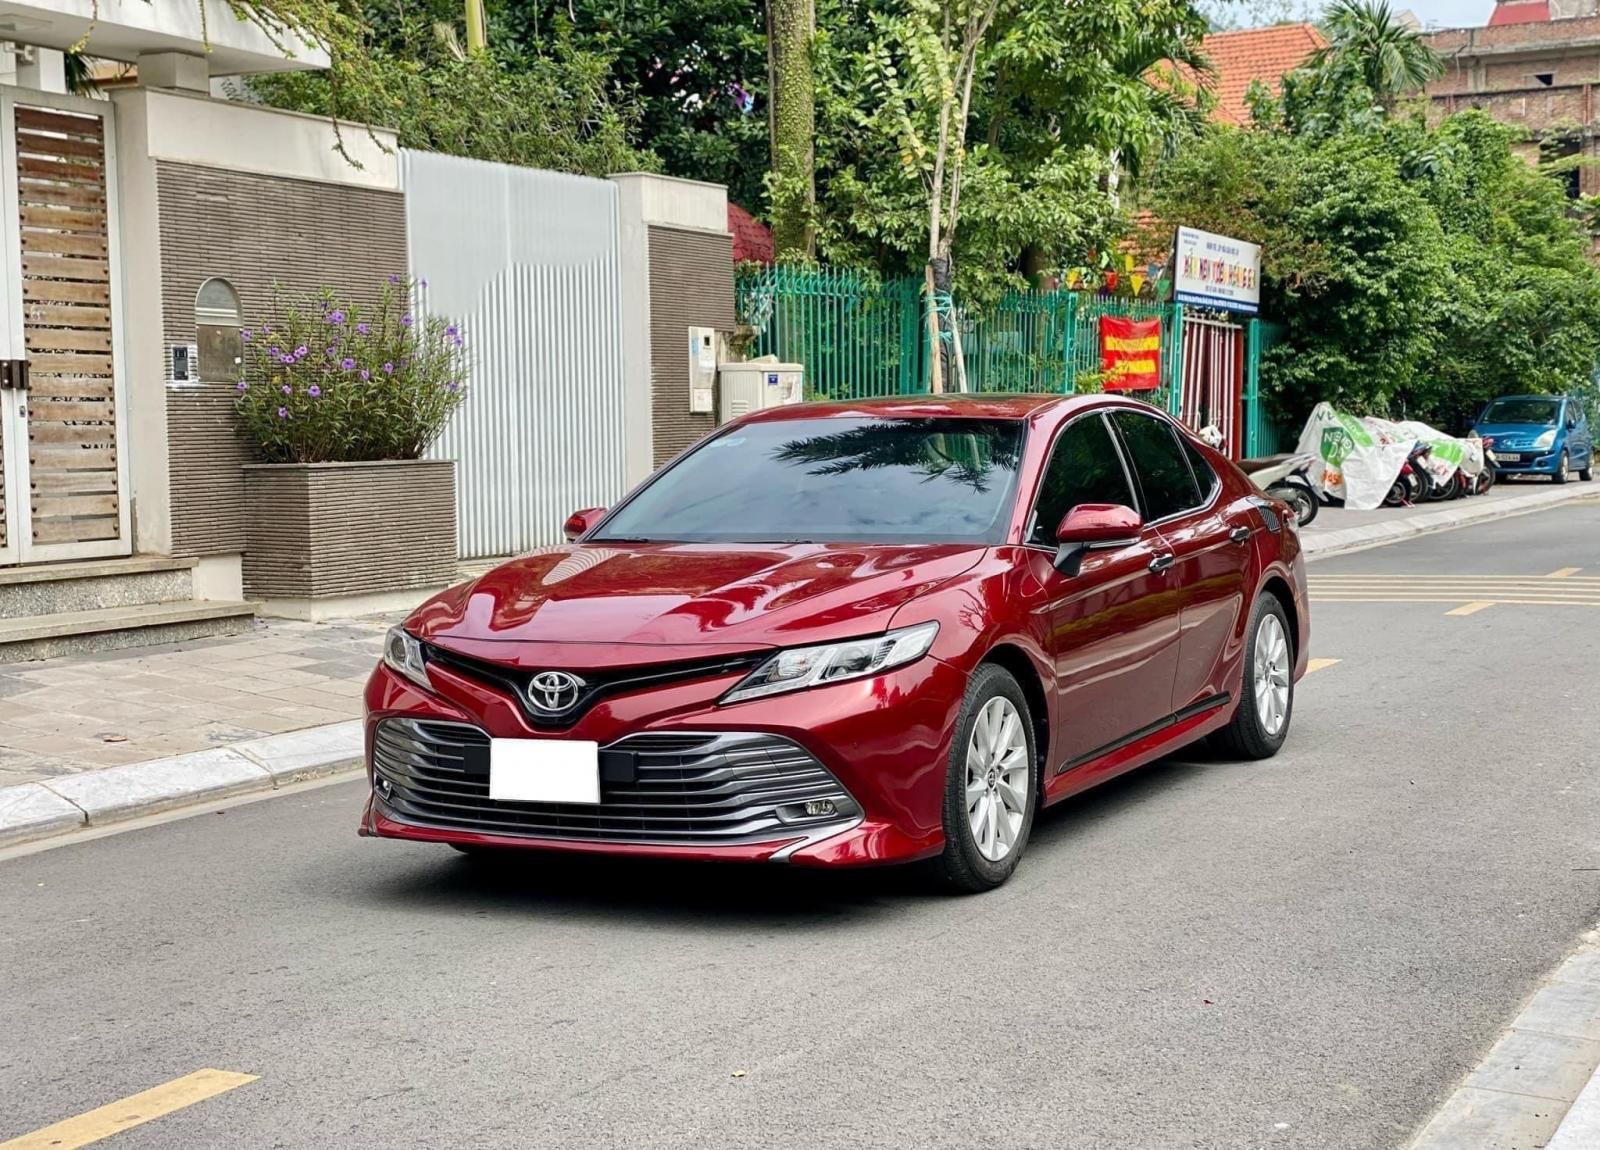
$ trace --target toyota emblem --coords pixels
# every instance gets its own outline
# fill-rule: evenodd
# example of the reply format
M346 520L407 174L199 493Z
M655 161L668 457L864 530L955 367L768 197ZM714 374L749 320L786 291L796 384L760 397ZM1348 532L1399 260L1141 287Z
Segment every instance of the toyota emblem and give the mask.
M578 702L586 683L575 675L559 671L545 671L534 674L529 681L528 699L533 708L547 714L558 715L572 708Z

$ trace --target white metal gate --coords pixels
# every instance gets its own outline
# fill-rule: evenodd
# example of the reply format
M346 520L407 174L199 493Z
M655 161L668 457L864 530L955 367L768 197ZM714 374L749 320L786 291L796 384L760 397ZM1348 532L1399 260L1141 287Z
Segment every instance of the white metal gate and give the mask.
M1222 433L1224 450L1232 459L1239 459L1244 448L1243 391L1244 330L1240 324L1185 315L1182 323L1181 419L1196 431L1209 424L1214 426Z
M0 296L7 318L0 326L0 480L3 484L0 564L127 554L131 548L128 513L123 374L119 342L120 288L113 111L107 102L0 89Z
M401 171L406 200L407 240L413 274L424 282L427 309L462 321L471 370L469 395L431 455L456 460L460 549L463 558L510 554L562 540L561 525L574 509L612 504L627 488L617 187L608 181L402 150Z

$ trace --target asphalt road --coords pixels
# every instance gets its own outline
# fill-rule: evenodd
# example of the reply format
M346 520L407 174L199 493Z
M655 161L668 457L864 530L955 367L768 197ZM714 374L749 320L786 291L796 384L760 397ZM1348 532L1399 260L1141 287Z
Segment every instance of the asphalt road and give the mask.
M1399 1147L1480 1057L1538 981L1600 916L1600 783L1596 776L1600 605L1495 605L1454 616L1455 600L1316 603L1313 656L1340 660L1302 683L1290 744L1274 762L1244 765L1195 758L1151 766L1040 817L1026 864L1007 888L977 899L934 896L903 870L849 874L551 861L487 870L444 849L356 839L360 784L346 783L0 862L0 1142L207 1066L257 1075L256 1081L113 1136L113 1150L285 1147L1257 1147ZM1569 598L1600 572L1600 504L1585 504L1313 564L1317 592L1374 574L1372 599L1405 596L1412 575L1464 577L1461 603L1493 600L1486 577L1567 574Z

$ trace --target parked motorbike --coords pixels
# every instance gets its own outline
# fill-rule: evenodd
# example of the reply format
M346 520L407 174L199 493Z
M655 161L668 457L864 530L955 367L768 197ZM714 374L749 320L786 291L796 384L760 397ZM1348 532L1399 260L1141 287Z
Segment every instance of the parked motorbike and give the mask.
M1294 508L1298 524L1304 527L1314 520L1320 507L1320 499L1315 487L1309 478L1309 470L1316 461L1310 454L1287 454L1239 461L1238 465L1265 494L1288 504Z
M1431 485L1425 462L1431 451L1426 443L1418 440L1411 449L1407 459L1402 465L1400 472L1384 499L1384 505L1393 507L1409 506L1426 498Z
M1494 437L1486 436L1479 437L1474 434L1473 438L1479 438L1484 457L1483 468L1470 480L1471 493L1477 495L1485 494L1491 489L1495 481L1495 455L1493 451Z

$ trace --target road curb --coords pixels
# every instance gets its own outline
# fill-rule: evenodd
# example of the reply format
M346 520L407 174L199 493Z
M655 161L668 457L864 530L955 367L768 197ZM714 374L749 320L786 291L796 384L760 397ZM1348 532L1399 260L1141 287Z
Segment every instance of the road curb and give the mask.
M1512 497L1493 500L1468 499L1465 503L1405 519L1389 519L1321 534L1311 531L1301 532L1302 548L1308 561L1394 543L1424 535L1535 512L1572 502L1600 498L1600 485L1580 483L1542 488Z
M95 770L0 789L0 848L10 847L90 827L156 813L186 805L273 789L330 774L362 762L362 722L351 720L155 760Z
M1487 1147L1544 1147L1548 1150L1591 1150L1600 1144L1600 931L1590 931L1579 948L1543 982L1489 1052L1432 1117L1409 1146L1409 1150L1480 1150Z

